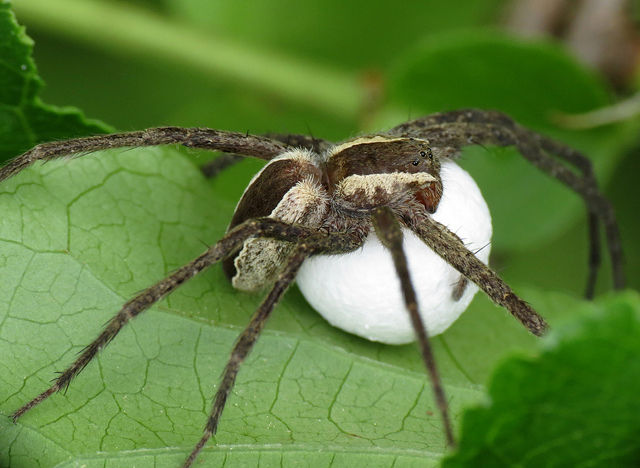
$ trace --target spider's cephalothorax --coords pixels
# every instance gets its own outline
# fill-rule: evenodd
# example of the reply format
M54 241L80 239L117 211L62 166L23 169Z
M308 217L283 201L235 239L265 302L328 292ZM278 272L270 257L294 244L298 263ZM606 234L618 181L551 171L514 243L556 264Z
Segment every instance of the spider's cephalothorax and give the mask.
M13 413L14 420L69 384L118 333L131 320L209 266L226 258L225 271L239 290L271 289L234 345L217 391L204 432L183 465L189 467L215 431L239 370L279 299L297 276L300 287L310 303L332 323L348 331L380 342L403 343L416 338L432 384L448 444L454 443L448 408L427 335L442 332L463 311L478 287L497 304L505 308L531 332L540 336L547 328L546 322L486 265L491 232L489 212L473 180L452 161L464 146L475 144L515 146L528 161L581 196L587 208L590 240L589 271L586 295L592 297L600 258L600 224L604 225L615 289L624 287L620 241L613 208L598 190L590 161L580 153L556 141L526 129L499 112L469 109L429 115L400 125L380 135L357 138L335 146L325 140L299 135L273 135L266 137L201 128L167 127L41 144L0 168L0 183L35 162L88 153L102 149L173 144L226 152L204 171L211 176L244 155L271 161L252 181L238 205L226 236L198 257L129 300L69 367L62 372L50 387Z

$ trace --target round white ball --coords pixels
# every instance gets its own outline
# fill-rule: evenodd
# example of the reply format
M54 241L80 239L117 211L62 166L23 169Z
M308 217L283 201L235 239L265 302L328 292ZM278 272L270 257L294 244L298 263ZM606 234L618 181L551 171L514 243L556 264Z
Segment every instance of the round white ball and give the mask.
M390 254L372 230L362 247L354 252L338 255L320 255L305 260L295 280L307 301L331 324L343 330L370 340L391 344L403 344L415 341L415 335L406 309ZM453 299L452 292L461 275L424 244L411 230L404 229L404 249L408 259L410 274L418 299L419 310L428 333L432 336L443 332L456 320L467 307L478 289L472 282L468 284L461 298L457 301ZM432 217L458 235L469 249L484 263L488 261L492 230L490 213L477 185L469 174L452 161L445 161L442 165L443 194L437 210Z

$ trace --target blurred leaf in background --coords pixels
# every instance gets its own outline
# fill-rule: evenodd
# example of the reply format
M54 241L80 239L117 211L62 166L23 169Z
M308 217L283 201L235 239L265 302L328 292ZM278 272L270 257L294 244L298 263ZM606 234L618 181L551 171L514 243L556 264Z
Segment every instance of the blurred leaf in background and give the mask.
M577 147L593 160L602 187L607 185L620 219L630 283L636 289L640 282L638 199L638 120L632 120L592 130L571 131L554 126L554 114L589 111L616 99L606 83L553 42L520 40L486 28L500 23L506 1L410 2L391 8L387 2L227 2L195 1L19 0L14 9L35 42L35 61L47 85L41 95L46 104L72 105L122 131L160 125L205 126L257 133L268 131L307 133L334 140L381 129L422 114L468 106L504 110L522 123ZM237 199L261 163L248 159L211 182L203 179L196 167L212 155L173 148L116 151L31 169L1 185L0 204L0 356L0 412L7 414L46 386L128 297L194 257L223 234ZM241 464L335 466L412 466L437 465L445 447L432 399L415 346L392 347L366 342L331 328L316 315L293 287L276 311L261 341L242 371L216 440L201 457L208 465ZM215 386L233 340L261 298L233 291L215 266L127 327L65 394L55 396L14 425L0 421L0 464L19 467L85 464L89 466L177 466L200 434ZM577 196L540 174L511 149L471 148L460 161L479 180L496 222L491 264L553 324L583 307L580 297L586 277L586 234L583 205ZM483 387L497 362L514 351L536 355L537 340L480 294L462 318L434 343L456 425L465 407L483 399ZM4 2L0 38L5 67L0 72L4 106L0 108L0 137L4 148L27 148L35 142L106 131L108 126L40 104L29 40L11 20ZM598 290L611 288L606 259ZM29 108L39 109L38 119L15 119ZM28 132L36 120L43 132ZM59 124L70 117L75 126Z
M640 466L640 420L636 417L640 411L640 360L640 296L634 292L610 297L595 304L583 304L573 312L571 321L560 326L544 339L544 350L537 359L511 357L498 367L489 388L489 400L486 405L466 411L459 451L443 463L443 467L496 466L538 467L543 466Z

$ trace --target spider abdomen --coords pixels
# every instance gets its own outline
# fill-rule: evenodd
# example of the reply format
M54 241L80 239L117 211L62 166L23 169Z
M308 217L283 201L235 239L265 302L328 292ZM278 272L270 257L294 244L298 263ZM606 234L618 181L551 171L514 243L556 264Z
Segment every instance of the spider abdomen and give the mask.
M412 342L415 338L389 251L382 245L372 230L361 249L346 254L317 256L307 259L298 273L297 282L307 301L334 326L371 340L392 344L400 344ZM461 275L428 247L410 229L404 229L404 247L409 265L411 278L416 290L421 316L430 335L436 335L447 329L468 306L478 288L471 283L459 294ZM460 237L468 249L477 253L479 259L487 264L492 230L489 210L477 186L468 173L451 161L442 163L441 175L443 187L443 194L433 219L443 224Z
M300 149L293 149L277 157L264 167L250 183L237 206L230 228L252 217L269 217L284 222L303 225L307 227L319 227L328 208L328 201L326 193L320 183L321 174L314 163L314 153ZM235 288L246 291L255 291L274 281L293 248L291 243L265 238L255 238L245 241L241 250L226 262L225 269Z

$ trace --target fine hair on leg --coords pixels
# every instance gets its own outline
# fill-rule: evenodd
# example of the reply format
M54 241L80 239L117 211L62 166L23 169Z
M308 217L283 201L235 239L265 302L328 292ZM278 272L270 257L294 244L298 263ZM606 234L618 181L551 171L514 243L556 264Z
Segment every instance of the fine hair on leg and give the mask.
M160 127L140 131L102 135L40 144L23 154L11 160L7 164L0 168L0 182L14 175L37 161L47 162L59 158L85 154L96 151L110 149L128 147L140 147L173 144L178 144L187 147L221 151L228 153L234 153L269 160L286 150L286 144L264 137L232 132L201 128Z
M324 139L314 137L310 135L298 134L265 133L264 136L273 140L275 140L285 144L289 147L295 147L304 148L315 152L321 154L331 147L333 143Z
M448 406L428 335L419 312L416 294L411 280L406 257L403 247L403 235L400 225L391 209L387 207L382 207L374 210L372 220L378 237L384 246L390 251L397 274L400 281L404 301L414 330L416 334L422 358L427 369L438 409L441 414L445 431L448 446L455 446L452 426L448 410Z
M473 252L467 249L463 242L445 226L425 215L420 217L418 221L412 224L411 229L437 254L462 274L477 285L497 304L505 308L533 334L537 336L543 335L548 328L546 321L528 304L516 295L510 287L492 270L475 256Z

